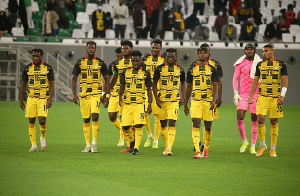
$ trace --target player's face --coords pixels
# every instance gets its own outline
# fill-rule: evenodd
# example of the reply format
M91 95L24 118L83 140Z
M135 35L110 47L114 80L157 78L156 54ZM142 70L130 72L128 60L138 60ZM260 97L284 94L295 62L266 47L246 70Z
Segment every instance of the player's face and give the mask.
M174 65L176 63L177 59L176 53L173 52L169 53L169 51L166 55L166 61L168 64L169 65Z
M207 60L208 56L208 52L207 52L203 50L199 50L201 51L197 51L197 55L199 60L203 62Z
M270 60L273 56L274 52L273 49L269 48L263 48L262 53L264 59L266 60Z
M245 49L245 54L247 58L253 58L255 53L254 49L250 48L246 48L248 49Z
M32 55L32 59L33 63L37 65L41 63L43 56L38 53L39 52L34 52Z
M141 65L142 61L140 56L132 56L131 61L134 69L139 69Z
M94 57L96 50L96 46L95 45L91 43L90 45L89 43L86 49L87 53L89 57Z
M154 43L153 43L151 47L151 54L156 57L158 56L161 50L161 48L160 44Z
M122 55L124 56L128 56L132 51L132 48L128 45L125 45L121 46Z
M123 56L122 53L116 53L116 58L118 59L122 59Z

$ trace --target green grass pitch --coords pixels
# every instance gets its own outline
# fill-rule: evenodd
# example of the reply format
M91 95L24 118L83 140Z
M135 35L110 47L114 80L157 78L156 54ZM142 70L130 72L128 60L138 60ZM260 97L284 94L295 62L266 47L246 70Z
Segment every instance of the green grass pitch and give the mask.
M300 195L300 156L299 145L300 133L299 122L300 106L284 106L284 118L279 120L279 135L277 149L278 158L269 158L269 150L261 157L256 157L248 153L244 154L239 153L241 142L236 123L235 107L231 105L223 105L219 111L219 120L213 121L213 135L209 152L209 158L196 160L192 158L194 154L191 136L191 118L185 116L182 109L177 124L177 133L173 150L174 156L168 157L162 155L163 149L163 141L159 140L159 149L140 147L140 155L136 156L119 153L124 148L116 146L119 134L107 117L107 109L102 108L100 119L100 130L98 144L98 153L80 153L85 146L82 130L82 122L79 107L72 103L53 103L47 121L48 128L47 137L47 150L43 152L29 153L30 144L27 126L28 121L25 117L17 102L0 102L0 195L154 195L290 195ZM249 113L245 121L248 140L251 140ZM267 122L267 144L270 145L269 126ZM144 131L142 146L146 139L146 132ZM37 138L39 138L39 130L37 129Z

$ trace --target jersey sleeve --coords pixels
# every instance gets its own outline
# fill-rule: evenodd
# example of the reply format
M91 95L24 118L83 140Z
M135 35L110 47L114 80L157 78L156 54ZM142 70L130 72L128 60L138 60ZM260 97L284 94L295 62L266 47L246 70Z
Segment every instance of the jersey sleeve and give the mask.
M108 74L107 67L106 63L104 61L100 61L102 62L101 71L102 76L106 76Z
M153 80L158 81L160 77L160 67L159 67L154 71Z
M191 70L190 68L187 72L187 76L186 81L188 83L192 83L193 79L193 75L191 74Z
M212 82L219 82L219 75L218 71L214 68L212 70L212 74L211 78Z
M259 66L260 68L261 63L258 63L256 67L255 76L260 76L260 71Z
M28 81L28 75L26 70L27 66L23 69L22 76L22 81L27 83Z
M77 62L74 67L72 73L74 75L78 76L80 73L81 72L79 62Z
M49 72L47 76L49 81L54 81L54 72L52 67L50 65L49 67Z
M185 73L183 68L181 66L180 69L180 80L181 82L185 82Z
M284 63L282 63L281 75L288 75L287 69L287 65Z
M108 75L111 76L113 75L113 68L114 62L110 63L110 64L108 68Z
M151 77L150 72L147 71L146 74L145 83L146 87L152 87Z
M219 62L217 65L218 78L219 76L220 78L223 77L223 72L222 67Z
M125 85L126 83L125 78L125 74L126 70L124 70L120 77L120 84Z

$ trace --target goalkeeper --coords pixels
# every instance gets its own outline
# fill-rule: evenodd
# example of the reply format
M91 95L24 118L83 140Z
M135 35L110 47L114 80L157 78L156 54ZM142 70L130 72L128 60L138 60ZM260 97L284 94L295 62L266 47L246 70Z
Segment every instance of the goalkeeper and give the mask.
M244 51L245 55L242 56L234 63L235 69L232 83L234 94L233 102L237 108L237 124L243 144L240 148L240 153L244 153L249 145L246 135L245 128L244 120L245 114L249 106L249 111L251 114L251 122L252 128L250 154L256 154L255 147L256 142L257 138L257 125L256 106L256 102L258 95L258 88L255 92L253 97L254 101L254 104L248 104L248 97L251 89L251 85L254 77L255 71L256 66L258 62L262 61L261 59L255 52L256 49L254 44L246 44Z

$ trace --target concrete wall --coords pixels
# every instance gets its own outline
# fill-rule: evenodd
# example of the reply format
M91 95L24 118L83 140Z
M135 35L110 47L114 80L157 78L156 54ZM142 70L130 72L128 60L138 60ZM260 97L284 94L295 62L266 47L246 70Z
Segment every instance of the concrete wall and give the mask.
M211 56L220 62L223 68L224 76L222 80L223 82L223 104L232 104L233 93L232 86L232 80L234 69L233 64L244 52L243 47L238 46L234 47L222 48L211 46ZM285 101L285 104L292 105L300 105L300 84L298 77L300 78L300 49L288 49L284 48L282 49L275 49L275 57L287 63L288 67L289 81L289 86ZM59 44L37 43L25 43L23 44L17 43L18 46L27 46L29 51L31 47L39 47L50 54L54 54L58 52L63 56L68 59L71 64L75 64L77 59L86 55L85 44L65 45ZM184 67L186 70L191 62L196 59L196 53L195 51L196 47L175 47L178 51L178 64ZM115 59L114 50L119 45L106 45L104 46L98 46L97 49L96 55L104 60L108 64ZM144 54L149 53L150 49L150 44L149 47L145 46L134 46L134 49L138 49ZM261 47L259 44L257 52L261 57ZM164 44L163 45L162 53L166 48L171 47ZM8 44L0 44L0 47L8 47ZM67 55L72 53L71 58ZM14 42L9 45L16 45Z

